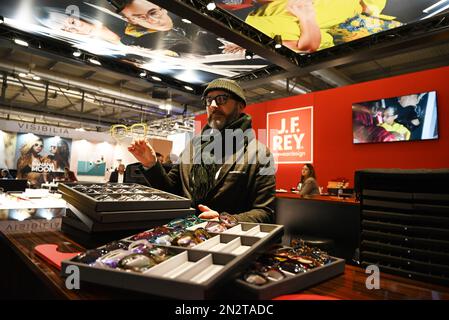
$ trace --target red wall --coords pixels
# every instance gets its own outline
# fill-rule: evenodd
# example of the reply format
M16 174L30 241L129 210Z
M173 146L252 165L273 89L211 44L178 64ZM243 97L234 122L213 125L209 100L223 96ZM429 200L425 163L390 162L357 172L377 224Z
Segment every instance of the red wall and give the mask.
M348 178L352 186L355 170L366 168L449 168L449 67L440 68L333 89L255 104L246 107L245 112L253 116L253 126L255 130L266 128L266 113L276 111L308 106L313 106L314 130L313 140L314 164L319 184L325 187L328 181L340 177ZM372 100L434 90L437 91L439 139L435 140L370 144L353 144L352 129L352 103ZM279 165L277 173L277 188L289 189L298 182L302 165L290 164ZM203 115L197 119L204 121L207 116Z

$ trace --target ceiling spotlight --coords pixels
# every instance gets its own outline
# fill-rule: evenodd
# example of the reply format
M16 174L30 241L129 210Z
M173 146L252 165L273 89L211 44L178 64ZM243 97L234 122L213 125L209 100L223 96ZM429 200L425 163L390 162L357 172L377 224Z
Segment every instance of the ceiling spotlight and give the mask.
M187 24L191 24L191 21L187 19L183 18L182 21L183 22Z
M25 40L17 39L18 38L14 39L14 42L19 45L27 47L29 46L28 42L24 41Z
M147 73L145 71L141 71L143 72L140 72L139 76L143 78L146 77Z
M82 52L78 50L73 52L73 56L78 57L80 57L82 53L80 53Z
M193 88L189 86L184 86L185 89L191 91L193 91Z
M162 79L156 76L152 76L151 78L156 81L162 81Z
M253 58L254 55L255 54L249 51L247 49L245 53L245 58L249 60Z
M212 11L216 9L216 5L215 2L212 1L208 3L206 7L209 11Z
M275 43L275 47L276 49L280 49L282 46L282 40L281 35L275 35L274 39Z
M19 77L27 77L27 74L25 73L19 73Z
M276 92L272 90L272 91L269 92L272 94L274 94Z
M90 57L89 62L96 65L101 66L101 62L93 58L91 58Z
M32 79L36 81L40 81L41 79L41 77L37 76L33 76Z

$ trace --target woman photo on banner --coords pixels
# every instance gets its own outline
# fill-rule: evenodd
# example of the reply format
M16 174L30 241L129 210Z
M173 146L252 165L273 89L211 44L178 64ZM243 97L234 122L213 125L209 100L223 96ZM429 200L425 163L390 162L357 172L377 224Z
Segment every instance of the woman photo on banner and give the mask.
M37 186L46 181L46 174L43 167L45 163L44 157L41 154L44 146L43 139L35 135L31 134L26 134L21 137L25 137L24 142L22 145L17 144L20 149L20 155L17 161L17 179L27 179L30 183L31 186Z

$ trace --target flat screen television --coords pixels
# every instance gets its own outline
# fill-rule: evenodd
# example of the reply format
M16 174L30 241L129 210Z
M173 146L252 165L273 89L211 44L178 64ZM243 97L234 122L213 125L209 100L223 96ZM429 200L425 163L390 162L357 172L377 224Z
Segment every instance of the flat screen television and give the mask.
M402 141L412 141L438 139L438 123L437 100L436 91L431 91L369 101L353 103L352 108L353 130L353 141L356 144L369 143L376 143Z

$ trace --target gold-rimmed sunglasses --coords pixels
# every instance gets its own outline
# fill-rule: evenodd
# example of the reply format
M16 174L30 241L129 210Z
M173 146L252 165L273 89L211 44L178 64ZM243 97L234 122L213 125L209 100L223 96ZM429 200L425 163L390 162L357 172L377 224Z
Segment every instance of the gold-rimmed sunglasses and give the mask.
M141 138L145 138L147 134L148 130L148 127L146 123L137 123L130 126L127 126L123 124L118 124L111 126L110 131L112 137L118 139L122 139L128 137L135 139Z

